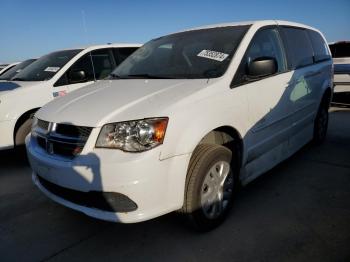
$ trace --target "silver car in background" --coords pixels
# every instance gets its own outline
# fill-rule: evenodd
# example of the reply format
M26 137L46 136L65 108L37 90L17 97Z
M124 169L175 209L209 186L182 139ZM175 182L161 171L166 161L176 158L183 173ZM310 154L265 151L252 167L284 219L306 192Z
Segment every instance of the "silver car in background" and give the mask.
M334 66L334 85L335 85L333 98L332 102L334 105L345 106L350 106L350 41L341 41L339 42L330 43L329 46L332 54Z

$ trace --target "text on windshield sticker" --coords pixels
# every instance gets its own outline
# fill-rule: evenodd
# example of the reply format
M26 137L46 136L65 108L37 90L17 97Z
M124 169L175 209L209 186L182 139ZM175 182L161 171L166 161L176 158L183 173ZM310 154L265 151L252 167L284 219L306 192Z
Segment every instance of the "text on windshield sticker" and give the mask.
M197 56L206 58L222 62L223 61L228 57L228 54L227 54L220 52L208 50L202 50L201 52L197 54Z
M48 72L52 72L56 73L60 68L61 67L47 67L44 71Z

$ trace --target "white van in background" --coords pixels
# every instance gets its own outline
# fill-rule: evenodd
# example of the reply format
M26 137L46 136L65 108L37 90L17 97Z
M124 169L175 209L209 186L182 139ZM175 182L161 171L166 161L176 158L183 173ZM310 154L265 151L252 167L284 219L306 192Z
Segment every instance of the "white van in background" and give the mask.
M1 70L5 68L5 67L9 65L5 63L0 63L0 73L1 71Z
M21 62L13 62L15 63L8 64L4 64L0 66L0 76L15 66Z
M17 74L32 63L38 59L28 59L20 63L8 70L4 73L0 75L0 81L9 81Z
M148 42L129 57L112 72L111 78L89 86L49 103L36 113L31 134L26 139L28 155L33 172L33 181L48 197L68 207L100 219L126 223L144 221L179 209L199 230L208 230L220 224L226 216L234 198L235 185L248 183L290 156L311 140L319 143L325 139L327 133L329 104L333 90L331 54L323 36L317 29L296 23L270 20L253 22L231 23L201 27L161 37Z
M107 44L83 48L69 49L53 52L40 58L22 70L9 82L0 82L0 149L12 148L16 145L24 144L24 140L26 136L30 131L32 121L32 117L38 109L56 97L63 96L69 92L108 77L109 73L140 46L139 44Z

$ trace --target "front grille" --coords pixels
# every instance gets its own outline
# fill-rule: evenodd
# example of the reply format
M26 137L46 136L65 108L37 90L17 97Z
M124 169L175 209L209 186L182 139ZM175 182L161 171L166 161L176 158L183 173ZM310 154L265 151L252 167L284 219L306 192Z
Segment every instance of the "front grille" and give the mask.
M120 193L111 192L107 192L93 191L85 192L74 190L59 186L50 182L39 176L37 176L40 183L44 188L53 194L73 203L83 206L100 209L102 210L116 212L129 212L133 211L137 209L137 204L128 197Z
M56 133L62 135L71 137L82 138L88 138L91 132L92 128L90 127L75 126L71 125L63 124L58 124L56 128Z
M38 120L38 127L49 132L42 133L38 129L35 133L34 131L38 146L44 150L51 155L56 155L67 158L71 159L80 154L84 147L86 142L89 137L93 127L87 127L70 125L66 124L57 124L46 122L47 121Z

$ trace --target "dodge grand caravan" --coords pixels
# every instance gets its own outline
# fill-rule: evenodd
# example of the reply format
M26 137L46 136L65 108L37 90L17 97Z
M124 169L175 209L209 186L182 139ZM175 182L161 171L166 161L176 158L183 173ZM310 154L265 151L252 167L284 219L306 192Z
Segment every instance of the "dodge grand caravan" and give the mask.
M332 63L329 49L322 34L316 29L296 23L281 21L259 21L243 23L231 23L202 27L176 33L151 40L134 53L112 72L111 79L104 80L51 102L36 113L31 135L27 137L26 143L33 174L33 181L41 191L56 202L99 219L127 223L143 221L177 210L184 214L199 230L209 230L222 222L231 207L237 184L245 185L295 152L309 141L321 142L326 136L328 121L328 110L332 92Z
M129 55L136 50L139 45L131 44L113 44L107 45L94 46L86 48L70 49L57 51L44 56L35 61L15 75L11 82L0 82L0 149L11 148L16 145L22 145L26 136L30 131L33 115L38 109L51 100L56 97L62 96L71 91L92 83L97 80L107 77L112 70Z

